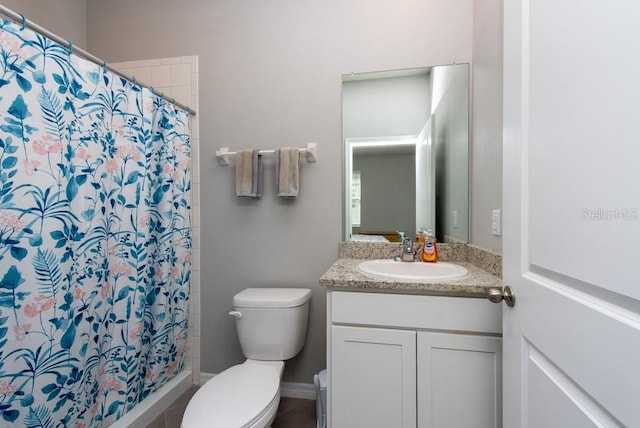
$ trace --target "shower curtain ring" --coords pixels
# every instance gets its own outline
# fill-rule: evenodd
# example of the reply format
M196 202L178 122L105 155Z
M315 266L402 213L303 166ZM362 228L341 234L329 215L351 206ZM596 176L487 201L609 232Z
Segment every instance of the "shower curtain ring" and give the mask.
M103 60L103 65L105 74L108 70L108 65L106 60Z
M154 87L150 87L150 89L153 95L155 95L155 91Z
M137 86L137 79L134 75L133 77L133 85L136 86Z
M73 54L73 44L71 40L68 40L68 49L70 54Z
M20 14L20 15L22 19L22 24L21 31L24 31L27 25L27 21L24 15L22 14Z
M176 104L175 98L172 98L171 100L172 104L176 105L174 104Z

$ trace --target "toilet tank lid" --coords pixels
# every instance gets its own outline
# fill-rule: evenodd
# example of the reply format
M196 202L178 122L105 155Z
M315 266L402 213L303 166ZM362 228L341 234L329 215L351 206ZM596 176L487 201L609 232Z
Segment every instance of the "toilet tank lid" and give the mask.
M263 308L284 308L300 306L308 301L311 296L311 290L302 288L248 288L239 293L234 296L233 301L234 307Z

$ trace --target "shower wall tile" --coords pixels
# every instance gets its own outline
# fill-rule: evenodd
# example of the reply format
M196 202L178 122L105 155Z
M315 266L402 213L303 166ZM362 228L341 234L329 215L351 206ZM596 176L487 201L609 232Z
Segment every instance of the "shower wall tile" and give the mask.
M199 232L197 235L196 230L196 229L200 229L198 228L193 227L192 245L193 249L200 249L200 245L201 245L200 241Z
M167 65L162 66L157 66L152 68L152 77L151 84L156 87L172 87L171 74L171 66Z
M113 66L118 69L123 70L126 68L129 69L133 68L140 67L141 61L125 61L127 62L122 62L114 64L108 64Z
M154 86L154 89L157 94L163 95L169 98L173 97L172 96L172 87L170 86Z
M193 317L189 319L199 318L201 314L200 305L199 303L200 293L195 291L196 288L198 289L201 287L197 287L193 287L191 291L191 300L193 304L191 315ZM192 275L192 282L196 282L195 278L193 278L197 275ZM195 346L196 340L190 345ZM194 322L191 324L195 324L195 320ZM197 282L199 283L199 279ZM198 342L199 344L199 339Z
M152 86L157 93L161 93L197 111L198 107L198 56L183 56L177 57L124 62L111 64L114 68L136 77L137 81L146 86ZM199 116L190 116L192 151L192 232L193 238L191 292L189 306L190 313L189 328L189 339L185 356L187 369L192 369L192 379L194 384L200 384L200 337L201 333L200 318L201 313L200 302L201 279L200 270L201 266L200 259L200 203Z
M196 342L198 343L194 343L193 351L194 357L194 366L195 364L195 359L200 359L199 357L201 354L201 349L200 342ZM194 376L194 380L197 379L198 381L193 383L199 384L199 378L200 377L196 378Z
M199 374L197 378L195 377L195 373L200 373L200 358L195 358L193 359L192 370L194 374L193 381L194 386L195 385L200 385L200 381Z
M201 337L201 326L199 325L195 325L194 328L194 335L198 337Z
M197 294L199 295L201 289L199 281L192 281L192 294Z
M160 63L160 65L172 65L181 63L181 57L167 57L169 58L165 58L159 59Z
M159 66L163 65L163 60L161 59L150 59L146 60L143 60L139 62L144 63L144 66L151 67Z
M194 228L198 228L201 226L200 219L200 213L198 212L193 211L192 214L192 225Z
M192 70L195 70L197 67L197 57L195 56L182 56L184 57L179 57L179 62L182 63L188 63L192 65Z
M192 192L193 196L192 203L195 207L195 205L200 206L200 184L194 182Z
M195 182L196 177L199 177L200 166L200 162L198 161L192 161L192 164L193 178Z
M193 252L192 265L192 269L195 270L200 270L200 256L199 252Z
M189 104L194 110L199 104L199 97L196 95L192 95L191 99L191 103ZM199 137L199 131L198 127L195 127L192 131L192 138L194 138L198 139ZM194 146L194 150L199 150L199 146L195 147Z
M191 81L192 95L197 96L198 86L198 78L197 74L193 73L192 72Z
M187 63L185 64L177 64L171 65L171 85L174 86L191 86L191 64Z
M191 362L191 366L192 366L193 358L193 353L192 349L186 349L184 357L185 357L185 361Z
M152 72L150 67L143 67L139 66L134 68L133 69L132 67L128 73L135 76L138 81L151 84L152 78Z
M172 92L171 97L175 98L176 101L185 105L190 106L192 97L191 94L191 84L179 86L171 86Z

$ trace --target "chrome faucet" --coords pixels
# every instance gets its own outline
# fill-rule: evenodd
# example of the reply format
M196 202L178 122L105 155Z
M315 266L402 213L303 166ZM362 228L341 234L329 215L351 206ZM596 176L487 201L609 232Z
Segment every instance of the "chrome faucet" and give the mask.
M401 255L395 258L396 261L409 262L413 262L415 259L414 251L413 247L413 243L411 239L406 237L404 232L397 231L399 239L401 243L402 249Z

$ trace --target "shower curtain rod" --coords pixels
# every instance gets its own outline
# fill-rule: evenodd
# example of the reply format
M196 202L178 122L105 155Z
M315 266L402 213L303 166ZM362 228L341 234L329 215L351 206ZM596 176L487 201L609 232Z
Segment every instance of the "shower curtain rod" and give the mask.
M8 17L17 24L21 24L23 27L27 27L36 32L50 39L63 46L67 47L69 51L94 63L102 66L106 69L136 85L150 89L156 95L184 110L192 115L196 115L196 111L185 105L176 101L172 98L167 97L162 93L157 93L152 86L140 82L134 76L123 72L109 65L106 60L103 60L81 49L74 46L71 41L67 40L26 19L23 15L15 12L0 4L0 13Z

